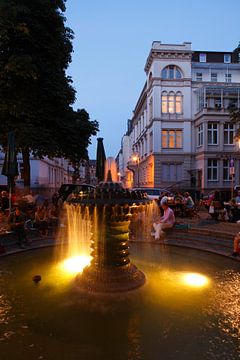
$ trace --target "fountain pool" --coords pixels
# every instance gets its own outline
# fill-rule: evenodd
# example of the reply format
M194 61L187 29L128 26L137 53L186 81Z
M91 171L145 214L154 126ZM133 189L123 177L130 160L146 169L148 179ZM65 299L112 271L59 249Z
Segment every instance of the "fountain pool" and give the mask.
M84 295L76 290L75 275L54 261L53 248L46 248L1 258L0 269L0 360L27 359L69 360L74 359L95 360L99 359L110 360L136 360L183 359L187 360L218 359L234 360L239 358L240 352L239 344L240 336L240 283L239 264L223 257L194 250L175 247L162 248L159 244L137 243L131 245L131 260L145 273L147 281L144 286L130 293L109 295L105 298ZM37 285L32 281L32 277L39 273L43 279Z

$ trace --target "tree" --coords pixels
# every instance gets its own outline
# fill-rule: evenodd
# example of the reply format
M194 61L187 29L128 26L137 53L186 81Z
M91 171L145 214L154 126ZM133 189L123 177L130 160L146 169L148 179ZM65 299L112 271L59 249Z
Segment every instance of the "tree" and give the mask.
M82 153L86 154L86 146L89 142L91 131L95 132L97 123L89 123L87 128L90 132L85 132L77 126L76 115L72 108L75 98L75 91L72 86L72 79L66 75L66 70L71 60L73 31L65 26L65 19L63 15L65 8L65 0L1 0L0 7L0 143L5 147L8 131L15 131L17 149L22 152L24 168L24 186L30 186L30 167L29 156L31 151L35 156L42 157L46 155L50 157L71 155L67 152L65 143L74 129L80 131L78 140ZM72 149L73 145L68 147Z

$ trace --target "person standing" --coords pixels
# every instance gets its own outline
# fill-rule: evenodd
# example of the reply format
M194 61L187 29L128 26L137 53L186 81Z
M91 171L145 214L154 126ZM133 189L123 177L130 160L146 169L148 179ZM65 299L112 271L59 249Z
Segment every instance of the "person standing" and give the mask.
M25 247L26 238L26 234L24 226L25 222L25 217L18 206L17 205L15 209L9 216L8 223L9 223L11 228L16 234L18 238L18 243L21 249Z

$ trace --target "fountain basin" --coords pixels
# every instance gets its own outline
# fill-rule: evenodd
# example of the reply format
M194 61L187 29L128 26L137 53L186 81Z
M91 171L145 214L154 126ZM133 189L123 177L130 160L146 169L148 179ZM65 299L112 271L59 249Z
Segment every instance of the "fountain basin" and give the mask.
M87 360L104 359L108 360L137 359L145 359L158 360L160 355L164 360L237 359L239 355L240 325L238 320L240 288L239 264L219 256L199 251L182 248L170 247L163 249L157 244L131 244L132 258L137 267L142 269L148 280L144 286L135 291L107 297L107 302L100 296L89 297L89 294L79 293L75 281L75 277L60 271L57 263L53 262L53 249L49 248L19 254L1 258L0 271L0 308L0 344L1 360L45 358L67 360L77 358ZM209 278L206 285L198 287L187 284L184 280L188 273L200 274ZM35 274L41 274L42 281L36 286L31 279Z

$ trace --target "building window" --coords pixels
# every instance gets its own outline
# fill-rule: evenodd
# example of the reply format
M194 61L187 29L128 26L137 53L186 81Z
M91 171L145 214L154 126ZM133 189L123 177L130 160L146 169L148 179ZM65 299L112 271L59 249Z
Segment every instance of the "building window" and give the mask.
M202 81L202 73L196 73L196 81Z
M207 171L208 169L207 173L208 179L210 181L217 181L218 179L218 161L215 159L208 159L208 166Z
M227 124L224 124L224 145L233 145L234 143L234 125L229 123L225 123Z
M199 125L197 129L197 146L202 146L203 144L203 123Z
M229 54L224 54L224 63L231 63L231 55Z
M225 76L225 82L230 83L232 82L232 74L226 73Z
M181 114L182 112L182 94L179 92L176 93L175 104L175 110L176 114Z
M211 73L211 82L217 82L217 73Z
M167 129L163 129L162 132L162 148L182 148L182 144L183 134L182 130L178 130L174 129L173 130Z
M181 181L182 179L182 164L169 163L165 164L163 162L162 167L162 181L168 182L172 182Z
M230 164L229 160L223 160L223 179L224 181L228 181L231 180L230 172L229 169L230 171L229 167L230 169Z
M217 145L218 143L218 124L216 123L208 123L208 145Z
M149 136L149 151L152 152L153 152L153 132L151 132Z
M170 66L165 67L162 71L161 75L162 79L178 79L182 78L182 74L180 70L177 66L172 65L168 65Z
M202 62L206 62L206 54L204 53L200 53L199 56L199 61Z
M170 92L168 96L168 113L173 114L175 113L175 94L172 92Z
M164 91L162 94L161 99L161 112L164 114L168 113L171 114L181 114L182 112L182 97L183 99L181 92L177 92L176 95L174 92L170 92L168 93Z
M219 98L215 98L214 101L215 110L216 109L221 109L222 107L222 100L220 96Z
M153 117L153 99L151 98L149 102L149 119L151 120Z

